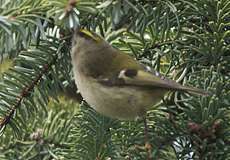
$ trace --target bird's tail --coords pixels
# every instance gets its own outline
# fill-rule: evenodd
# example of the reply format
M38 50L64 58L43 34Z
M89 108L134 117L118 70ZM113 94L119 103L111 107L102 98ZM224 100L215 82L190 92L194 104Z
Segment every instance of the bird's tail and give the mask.
M202 89L191 87L185 86L181 86L179 90L185 91L193 94L207 96L211 95L211 93Z

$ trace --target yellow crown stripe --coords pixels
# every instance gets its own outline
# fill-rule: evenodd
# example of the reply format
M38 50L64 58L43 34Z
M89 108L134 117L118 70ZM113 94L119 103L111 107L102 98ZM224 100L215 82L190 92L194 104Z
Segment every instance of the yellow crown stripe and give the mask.
M95 35L89 31L85 29L80 29L79 31L87 36L91 38L97 42L101 41L101 38L99 36Z

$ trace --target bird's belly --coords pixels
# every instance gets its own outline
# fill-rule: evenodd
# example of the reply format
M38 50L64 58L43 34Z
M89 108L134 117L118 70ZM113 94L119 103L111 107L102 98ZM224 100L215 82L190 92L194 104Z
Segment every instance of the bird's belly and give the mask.
M124 119L129 120L137 118L135 117L143 116L148 109L159 101L163 95L162 91L159 90L145 89L137 87L125 86L123 87L105 86L95 81L86 79L82 77L80 78L76 78L76 83L79 90L82 96L90 106L100 113L106 116L113 118ZM153 97L160 97L157 99Z

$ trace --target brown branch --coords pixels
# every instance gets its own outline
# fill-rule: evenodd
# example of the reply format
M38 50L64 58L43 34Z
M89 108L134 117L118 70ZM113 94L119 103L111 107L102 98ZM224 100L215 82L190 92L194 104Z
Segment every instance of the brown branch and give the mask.
M38 76L32 81L31 85L28 86L23 89L20 95L16 98L17 100L16 104L12 106L12 107L9 112L4 118L0 118L0 130L9 123L13 116L17 108L19 108L23 99L30 95L30 93L35 87L36 86L38 85L41 80L43 75L48 72L49 68L53 65L57 58L58 57L54 57L52 61L48 64L46 64L44 65L42 70Z
M65 18L73 9L74 8L75 8L77 1L78 0L69 0L67 5L65 9Z

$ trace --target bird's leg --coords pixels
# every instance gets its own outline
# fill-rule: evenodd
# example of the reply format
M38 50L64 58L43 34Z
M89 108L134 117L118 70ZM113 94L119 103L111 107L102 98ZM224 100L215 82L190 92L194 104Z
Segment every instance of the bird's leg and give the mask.
M146 117L145 115L143 118L144 123L144 127L145 141L145 148L147 152L147 160L151 160L152 147L149 141L148 132L148 127Z

